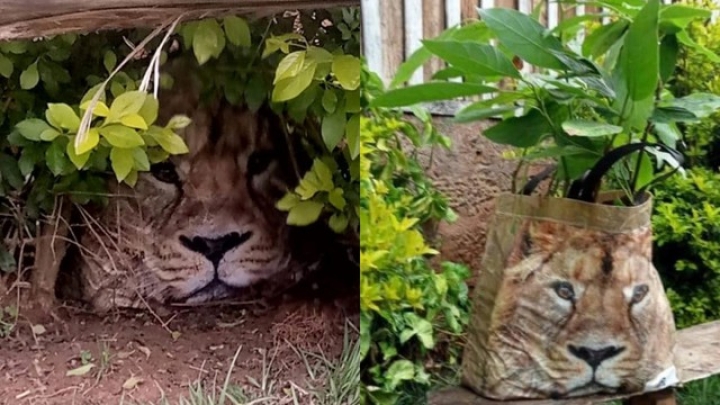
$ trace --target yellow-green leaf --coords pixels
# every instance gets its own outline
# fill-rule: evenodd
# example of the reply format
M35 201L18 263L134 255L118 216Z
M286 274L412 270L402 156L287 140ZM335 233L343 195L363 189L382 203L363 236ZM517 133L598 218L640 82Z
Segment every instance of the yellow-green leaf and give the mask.
M235 16L229 16L225 18L223 23L226 35L229 42L236 46L247 47L251 46L251 33L247 22L242 18Z
M40 139L44 141L52 141L56 138L62 134L59 131L54 128L49 128L45 130L40 134Z
M139 91L130 91L119 95L112 103L109 110L108 119L109 122L115 122L125 116L132 114L137 114L140 110L145 102L147 95L146 93Z
M144 121L148 126L153 124L156 120L158 115L159 107L159 103L157 99L152 95L148 95L145 100L141 108L138 113L142 117Z
M335 148L342 138L344 134L346 125L346 115L344 109L338 109L336 112L323 118L321 126L321 132L322 138L327 148L331 151Z
M63 128L75 132L79 128L80 120L74 111L69 105L60 103L49 103L46 112L46 118L49 123L57 128Z
M99 142L99 130L96 128L90 128L83 138L77 141L79 142L76 146L76 150L78 154L85 154L95 148Z
M104 67L105 67L108 73L111 73L116 66L117 62L117 57L114 52L113 52L109 50L105 52L103 60Z
M306 58L312 59L314 61L319 64L324 63L331 63L333 60L333 56L330 52L323 48L315 46L308 46Z
M131 150L134 162L134 168L138 171L150 171L150 163L147 155L145 151L141 148L135 148Z
M356 159L360 152L360 114L354 114L348 121L345 128L346 134L346 138L351 158Z
M70 139L72 140L68 143L66 149L67 154L70 160L78 169L82 169L89 159L91 154L90 152L85 153L81 154L77 154L74 144L74 139Z
M224 47L225 43L225 34L215 19L206 19L199 22L193 36L192 47L197 60L200 65L205 64L211 57L220 53Z
M346 205L346 201L343 195L344 194L344 190L340 188L336 188L329 192L328 196L328 200L333 206L339 210L343 210Z
M170 129L167 128L160 131L154 131L150 134L161 147L167 152L174 155L188 153L189 151L187 146L184 141L180 136L176 134Z
M277 82L273 90L272 97L272 101L277 102L287 101L293 99L302 93L312 82L314 74L317 64L311 61L305 61L302 69L293 77L286 78Z
M134 166L133 152L131 149L121 148L112 148L110 155L111 165L118 181L124 180L132 170Z
M312 170L316 175L319 182L318 190L323 191L329 191L333 189L334 185L332 177L332 173L329 167L323 162L319 159L315 159L313 165Z
M27 90L33 89L37 85L39 81L39 76L37 64L37 61L36 61L23 71L20 76L20 85L22 89Z
M328 221L328 225L333 231L337 233L341 233L345 231L349 223L349 218L345 215L340 213L340 214L336 213L331 216Z
M306 52L304 51L295 51L285 56L278 65L273 83L276 84L281 80L294 77L300 72L304 65Z
M191 119L184 115L174 115L169 121L166 126L166 128L173 129L182 129L187 127L191 123Z
M121 125L109 125L99 129L100 134L113 146L119 148L131 148L144 145L142 138L135 130Z
M360 61L357 57L350 55L341 55L335 57L332 64L332 70L342 87L347 90L354 90L360 87Z
M138 177L138 172L135 170L131 170L131 172L125 177L124 182L130 186L133 187L136 185Z
M301 201L290 210L287 220L288 225L304 226L316 222L319 217L324 206L322 203L310 200L311 201Z
M276 208L282 211L288 211L298 204L301 201L299 196L291 192L286 193L276 204Z
M125 116L120 119L120 123L126 126L133 128L146 130L148 127L143 117L138 114L131 114Z
M0 76L2 76L8 79L10 78L14 70L14 67L12 62L9 58L4 55L0 53Z
M83 376L89 373L95 366L93 363L89 363L74 369L66 371L66 376Z
M109 113L109 109L107 105L102 101L98 101L95 105L92 112L93 115L101 117L107 117ZM86 110L89 108L91 100L89 100L80 105L80 110Z

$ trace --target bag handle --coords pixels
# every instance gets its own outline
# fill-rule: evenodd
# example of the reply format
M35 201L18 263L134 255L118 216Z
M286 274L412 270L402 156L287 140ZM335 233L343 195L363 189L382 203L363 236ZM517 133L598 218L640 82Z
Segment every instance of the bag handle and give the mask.
M663 144L640 142L624 145L612 150L606 154L590 169L584 173L582 177L573 181L568 192L567 198L576 199L588 202L594 202L596 201L602 178L612 167L616 163L623 158L633 153L644 150L649 147L656 147L670 154L678 163L678 167L655 180L661 180L675 173L684 162L684 156L678 151ZM636 192L633 198L633 203L636 201L638 196L642 196L650 184L648 184Z
M539 185L542 182L548 178L554 173L557 168L557 164L551 164L544 169L540 172L530 177L528 181L525 185L520 192L523 195L531 195Z

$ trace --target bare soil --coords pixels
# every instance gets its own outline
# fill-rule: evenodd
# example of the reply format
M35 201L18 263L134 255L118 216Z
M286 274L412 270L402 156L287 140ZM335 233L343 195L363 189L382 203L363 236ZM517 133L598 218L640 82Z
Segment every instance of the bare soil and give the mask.
M203 381L210 393L214 386L222 387L234 356L238 353L231 376L232 384L241 387L252 398L291 391L296 391L302 403L310 403L310 389L319 388L326 376L307 372L321 362L322 355L333 362L341 354L348 321L357 326L358 293L355 288L331 288L332 294L320 297L305 290L269 307L253 305L182 308L160 315L155 312L119 312L104 316L93 315L73 304L57 307L55 320L34 325L21 315L9 337L0 337L0 404L159 404L162 398L175 405L179 396L187 397L191 386ZM66 375L70 371L91 363L95 365L86 374L78 376ZM12 293L0 299L0 305L12 305ZM287 403L279 399L261 403Z

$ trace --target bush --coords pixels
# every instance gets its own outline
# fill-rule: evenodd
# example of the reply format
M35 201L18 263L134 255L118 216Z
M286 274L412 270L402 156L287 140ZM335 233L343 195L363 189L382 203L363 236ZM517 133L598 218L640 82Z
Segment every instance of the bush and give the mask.
M695 167L688 172L687 178L676 176L664 183L663 187L656 188L656 201L653 221L656 249L654 255L655 265L663 277L679 328L720 318L720 174L701 167Z
M440 272L436 272L430 265L428 257L436 253L426 242L420 230L425 221L451 219L454 215L443 198L432 186L412 153L403 152L402 145L410 144L415 148L429 147L447 141L427 125L429 118L424 116L428 131L421 133L397 114L380 109L361 121L361 197L360 201L361 267L361 310L362 404L376 404L417 403L418 399L409 397L414 391L421 397L430 385L433 371L425 364L431 352L442 358L441 364L457 364L456 351L438 351L440 342L451 336L460 334L466 324L468 306L467 287L464 282L470 273L465 267L451 263L442 263Z

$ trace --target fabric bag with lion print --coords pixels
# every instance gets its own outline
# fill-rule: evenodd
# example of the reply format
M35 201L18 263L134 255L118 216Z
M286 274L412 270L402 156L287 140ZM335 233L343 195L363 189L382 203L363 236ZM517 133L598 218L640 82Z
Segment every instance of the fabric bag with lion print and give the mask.
M555 399L603 393L627 393L657 390L677 383L673 357L675 327L671 310L660 278L652 263L651 196L643 190L630 206L613 205L624 193L598 193L600 179L613 163L625 155L651 145L632 144L612 151L581 179L573 183L567 198L554 198L517 194L502 195L497 199L495 216L490 224L481 270L477 282L467 342L462 363L463 383L481 396L496 399Z

